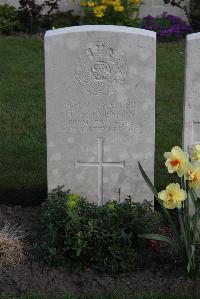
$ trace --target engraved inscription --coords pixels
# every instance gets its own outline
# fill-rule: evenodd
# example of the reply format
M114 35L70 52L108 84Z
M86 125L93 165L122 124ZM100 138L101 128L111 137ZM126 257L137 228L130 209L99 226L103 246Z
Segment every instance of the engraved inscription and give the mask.
M135 104L133 101L125 102L119 102L111 104L105 103L100 103L102 104L88 102L84 103L78 103L75 101L66 103L66 128L68 132L72 131L86 132L93 132L118 131L130 131L134 130L135 124Z
M75 65L74 72L75 79L79 86L85 91L94 95L103 94L107 95L115 93L124 80L126 75L126 65L125 60L116 50L112 49L109 45L104 42L99 41L91 47L81 52L79 57L78 57Z

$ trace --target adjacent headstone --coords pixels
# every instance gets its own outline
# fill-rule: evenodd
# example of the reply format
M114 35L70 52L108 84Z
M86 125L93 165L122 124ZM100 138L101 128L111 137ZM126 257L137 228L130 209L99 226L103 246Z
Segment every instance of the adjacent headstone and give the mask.
M166 12L169 14L170 14L181 17L182 19L187 20L187 16L185 14L184 10L170 4L166 4L165 5L164 0L143 0L141 3L139 14L139 15L141 18L146 16L148 15L155 16L153 17L158 16L165 12ZM186 0L184 1L184 5L186 5L189 9L189 4L190 0Z
M129 193L134 200L141 201L145 199L152 199L152 195L149 191L138 169L138 161L140 161L153 181L154 176L155 114L155 78L156 36L153 32L140 29L116 26L97 26L80 26L48 31L45 36L46 99L47 136L48 174L48 189L51 190L59 185L64 185L73 192L78 193L90 200L100 205L110 199L121 200Z
M184 117L184 122L183 139L184 149L190 152L195 144L200 144L200 33L195 33L187 36L186 62L185 83L185 94Z

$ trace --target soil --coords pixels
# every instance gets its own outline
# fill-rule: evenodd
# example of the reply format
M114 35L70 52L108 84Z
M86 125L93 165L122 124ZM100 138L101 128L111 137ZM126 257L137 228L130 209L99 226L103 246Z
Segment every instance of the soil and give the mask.
M150 292L159 293L163 293L186 292L192 294L200 294L200 278L194 281L183 276L177 257L166 248L157 248L152 243L148 250L141 251L136 267L135 271L131 273L110 275L111 274L100 274L90 269L86 269L83 271L72 270L60 267L56 268L42 265L34 255L32 244L37 238L40 229L39 222L39 206L30 207L12 206L0 205L0 224L9 223L13 225L21 225L26 233L25 241L27 253L29 252L24 262L17 265L9 266L2 266L0 273L0 294L13 295L28 291L29 292L43 293L52 298L67 292L76 294L104 292L109 292L113 290L118 290L129 294Z

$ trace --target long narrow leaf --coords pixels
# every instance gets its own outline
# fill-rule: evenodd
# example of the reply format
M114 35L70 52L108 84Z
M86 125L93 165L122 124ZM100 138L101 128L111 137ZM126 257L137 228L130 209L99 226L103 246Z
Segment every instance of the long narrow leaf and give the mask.
M196 230L197 232L199 240L200 238L200 229L199 231L198 226Z
M197 235L196 237L197 232L199 234L198 228L198 224L200 217L200 207L198 199L196 193L193 188L189 188L189 193L193 203L195 210L195 211L192 217L191 218L193 229L193 243L195 242Z
M181 240L175 225L168 211L166 210L161 201L158 197L158 193L154 186L153 185L151 181L145 172L140 163L141 162L138 162L139 168L142 175L149 188L153 193L155 196L157 200L161 206L166 217L170 225L176 236L178 242L181 244Z
M191 267L192 265L194 269L195 268L195 264L193 262L193 266L192 264L195 250L195 246L193 245L191 245L191 251L190 258L188 260L187 270L188 272L189 273L192 267Z
M158 197L158 193L156 189L149 178L144 170L141 165L139 161L138 164L138 165L141 173L145 181L152 192L155 196L157 199Z
M189 193L193 203L193 204L196 209L198 205L196 195L194 190L192 189L194 188L189 188Z
M183 237L185 245L186 253L187 253L188 261L190 258L190 254L188 240L186 235L185 228L183 222L182 216L180 212L180 210L178 210L178 211L180 226Z
M155 240L165 242L169 244L178 251L180 251L180 247L176 242L169 238L163 235L157 234L142 234L138 235L138 237L151 240Z

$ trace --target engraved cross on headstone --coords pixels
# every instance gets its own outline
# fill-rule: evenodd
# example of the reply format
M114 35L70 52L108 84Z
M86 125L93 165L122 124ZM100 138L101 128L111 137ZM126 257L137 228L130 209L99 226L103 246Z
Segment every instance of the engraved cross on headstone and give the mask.
M77 160L76 163L76 167L98 167L98 205L103 205L103 167L120 167L124 168L125 166L125 161L119 162L104 162L103 155L103 148L104 138L97 137L98 147L98 161L96 162L82 162Z

